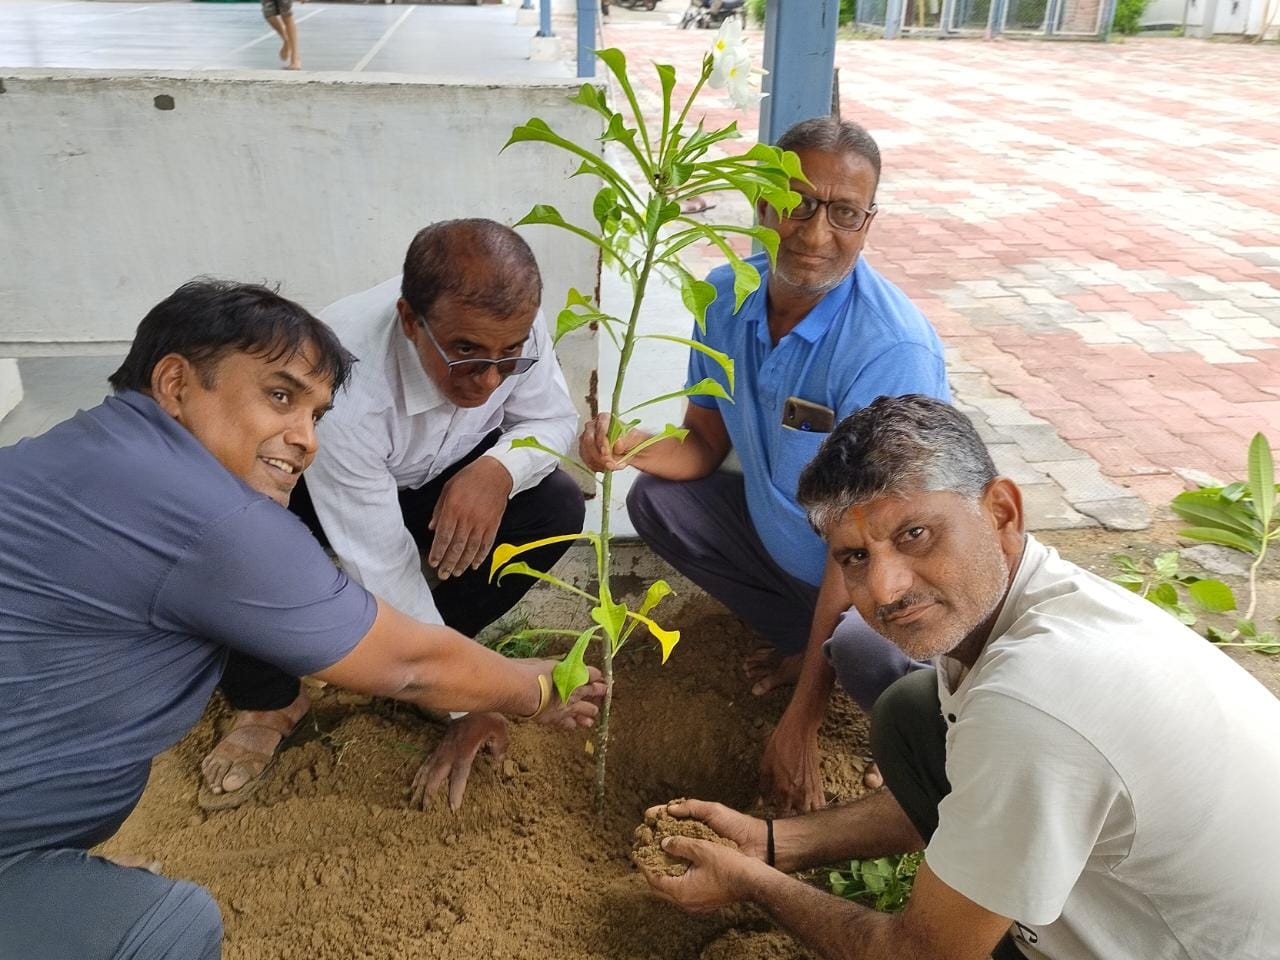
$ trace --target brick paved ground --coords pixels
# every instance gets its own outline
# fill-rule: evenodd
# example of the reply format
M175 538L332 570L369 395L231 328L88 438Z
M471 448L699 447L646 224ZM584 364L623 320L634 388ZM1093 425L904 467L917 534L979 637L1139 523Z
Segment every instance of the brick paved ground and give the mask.
M1134 493L1158 511L1185 485L1172 471L1189 467L1222 476L1240 476L1248 437L1263 429L1280 448L1280 103L1280 51L1269 47L1148 39L1117 44L950 41L841 41L837 50L843 115L868 125L882 145L886 168L868 257L924 309L948 345L956 395L992 445L1002 468L1026 485L1041 526L1139 525L1144 512ZM605 43L625 49L653 98L656 84L639 65L651 59L676 64L683 78L692 75L710 34L632 22L605 27ZM756 122L707 97L709 123L738 119L750 144ZM749 217L747 209L723 203L707 217L731 222Z

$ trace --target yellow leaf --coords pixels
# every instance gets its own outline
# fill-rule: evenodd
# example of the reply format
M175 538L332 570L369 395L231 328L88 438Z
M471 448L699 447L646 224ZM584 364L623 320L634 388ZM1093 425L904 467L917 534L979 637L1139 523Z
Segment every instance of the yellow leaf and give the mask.
M523 553L549 544L580 539L588 539L598 546L598 535L594 533L582 533L556 536L518 545L508 544L501 544L495 548L491 564L489 579L492 580L497 571L515 557Z
M662 663L665 664L671 652L680 639L680 632L676 630L668 630L659 626L649 618L633 612L628 611L627 615L636 619L645 624L653 636L659 643L662 649Z

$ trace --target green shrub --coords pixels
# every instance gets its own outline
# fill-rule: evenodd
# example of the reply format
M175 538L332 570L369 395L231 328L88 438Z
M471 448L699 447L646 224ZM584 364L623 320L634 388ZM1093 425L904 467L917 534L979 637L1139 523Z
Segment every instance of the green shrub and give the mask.
M1137 35L1140 30L1140 21L1150 0L1117 0L1112 26L1115 31L1127 36Z
M760 25L764 24L765 14L766 0L746 0L746 9L748 18L754 25Z
M856 0L840 0L838 23L842 26L854 23L856 14Z

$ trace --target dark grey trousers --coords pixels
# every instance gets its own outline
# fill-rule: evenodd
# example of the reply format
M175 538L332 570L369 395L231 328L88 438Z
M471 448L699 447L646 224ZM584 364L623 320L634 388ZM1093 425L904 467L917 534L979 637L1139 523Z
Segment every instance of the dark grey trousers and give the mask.
M642 474L638 477L627 499L628 512L638 533L658 555L725 606L785 655L803 651L807 643L819 589L791 576L774 561L759 538L748 515L743 479L740 475L718 472L696 481L669 481ZM907 657L896 646L866 625L855 609L848 610L824 648L842 687L867 713L888 685L921 666Z
M872 712L871 737L872 751L887 787L927 845L939 823L938 806L950 790L945 765L946 724L942 716L935 670L922 670L904 677L891 685L876 703ZM1024 960L1011 936L1005 936L992 952L993 960Z
M207 890L193 883L156 876L142 869L121 867L77 849L51 849L0 857L0 960L219 960L223 933L220 911Z

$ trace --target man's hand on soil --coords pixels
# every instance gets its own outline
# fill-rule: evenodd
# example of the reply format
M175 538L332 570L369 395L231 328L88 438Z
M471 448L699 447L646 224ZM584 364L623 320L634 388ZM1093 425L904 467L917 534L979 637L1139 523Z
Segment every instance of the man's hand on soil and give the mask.
M462 804L467 782L475 759L480 750L487 747L498 762L504 757L508 742L508 735L505 719L498 713L471 713L450 722L444 737L433 753L419 768L412 783L410 805L424 810L443 784L448 781L448 800L451 810L456 812Z
M762 861L766 859L767 827L763 820L746 815L722 804L694 799L682 799L649 808L646 812L646 818L656 817L664 813L678 819L694 819L703 823L719 836L733 841L744 855Z
M595 722L605 690L602 674L597 667L588 667L588 681L571 694L567 703L562 703L555 686L552 672L558 662L549 660L527 660L523 662L534 668L535 672L544 674L550 684L551 702L535 719L536 723L567 730L591 727Z
M435 534L428 557L428 564L442 580L480 566L491 550L513 486L513 480L507 468L496 458L482 455L445 483L428 526Z
M784 812L804 813L819 809L826 805L824 785L820 770L820 751L815 733L807 729L797 729L797 724L788 723L786 715L770 737L761 760L760 789L765 803L775 805Z
M729 847L706 840L671 835L663 840L662 848L668 855L690 862L690 868L681 876L673 877L645 871L646 879L655 894L689 912L704 913L735 903L748 897L751 877L759 871L770 870L763 863Z

